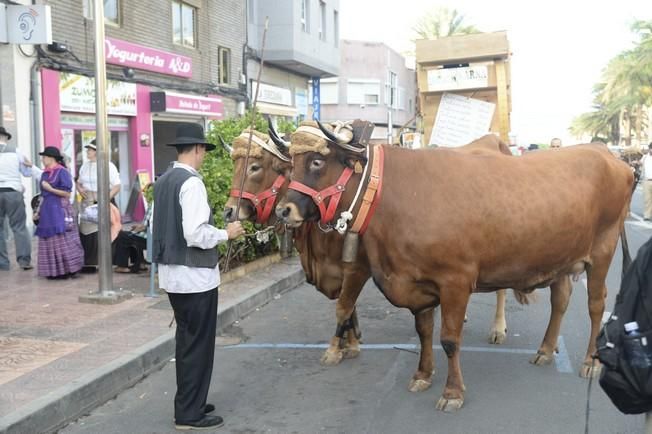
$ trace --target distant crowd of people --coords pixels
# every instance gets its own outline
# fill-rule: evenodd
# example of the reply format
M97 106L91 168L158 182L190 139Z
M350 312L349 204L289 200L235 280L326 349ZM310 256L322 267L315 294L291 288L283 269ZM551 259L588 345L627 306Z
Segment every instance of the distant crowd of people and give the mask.
M50 279L75 278L80 271L95 272L98 266L98 209L97 151L95 139L86 145L87 161L81 165L78 175L74 181L60 149L48 145L40 154L42 163L41 167L34 164L15 147L7 144L13 135L0 125L0 270L10 270L10 262L7 249L4 223L7 218L14 237L17 263L22 270L33 270L31 239L27 225L27 213L23 197L24 190L21 177L32 177L39 180L40 193L34 196L31 203L35 234L38 238L37 275ZM122 231L121 214L113 199L120 191L120 175L115 165L109 161L110 212L112 252L115 273L135 273L148 270L144 256L146 240L148 214L143 223ZM72 197L75 192L79 199Z

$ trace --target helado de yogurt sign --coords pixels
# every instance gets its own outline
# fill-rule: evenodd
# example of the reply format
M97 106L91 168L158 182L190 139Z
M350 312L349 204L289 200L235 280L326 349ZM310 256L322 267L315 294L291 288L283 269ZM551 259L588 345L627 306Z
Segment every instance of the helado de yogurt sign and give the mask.
M113 64L170 75L190 78L192 75L192 62L191 58L174 53L168 52L147 47L112 38L105 38L105 54L107 63Z

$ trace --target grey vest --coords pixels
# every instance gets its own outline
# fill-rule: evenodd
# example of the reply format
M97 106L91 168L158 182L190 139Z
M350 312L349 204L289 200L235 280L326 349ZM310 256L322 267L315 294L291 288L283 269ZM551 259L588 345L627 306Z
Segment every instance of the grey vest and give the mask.
M153 262L158 264L179 265L202 268L215 268L218 262L218 253L217 248L203 249L188 246L183 234L182 219L182 210L179 201L179 196L182 185L186 180L195 175L182 168L169 168L166 173L157 180L154 186L154 200L153 243ZM213 224L213 217L211 212L208 223Z

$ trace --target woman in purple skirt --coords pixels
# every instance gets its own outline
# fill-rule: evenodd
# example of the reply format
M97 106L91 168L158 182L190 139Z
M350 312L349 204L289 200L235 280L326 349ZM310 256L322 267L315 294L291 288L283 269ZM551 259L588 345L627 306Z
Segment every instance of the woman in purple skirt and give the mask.
M58 147L47 146L41 154L44 168L41 178L41 202L37 211L39 222L35 233L39 237L38 250L38 275L52 279L72 277L83 267L83 251L80 240L72 206L69 200L73 183L71 175L66 168Z

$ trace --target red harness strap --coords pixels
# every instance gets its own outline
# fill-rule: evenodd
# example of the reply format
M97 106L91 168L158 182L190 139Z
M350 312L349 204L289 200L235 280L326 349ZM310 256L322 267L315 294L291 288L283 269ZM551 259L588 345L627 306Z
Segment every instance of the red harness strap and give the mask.
M270 216L280 188L285 181L285 177L283 175L279 175L274 182L271 188L268 189L257 195L249 192L242 192L237 189L232 189L230 193L231 197L239 198L239 197L250 200L255 207L257 216L256 221L258 223L266 223Z
M321 222L325 224L330 222L334 216L342 194L345 190L345 187L353 173L353 169L346 167L340 176L335 185L330 186L318 192L302 183L295 181L291 181L288 188L305 194L311 197L320 210ZM324 201L331 196L333 196L330 200L327 208Z
M356 218L350 230L355 233L363 235L380 200L380 196L382 189L382 183L384 163L384 154L383 147L379 145L372 148L373 155L372 156L371 171L365 192Z

